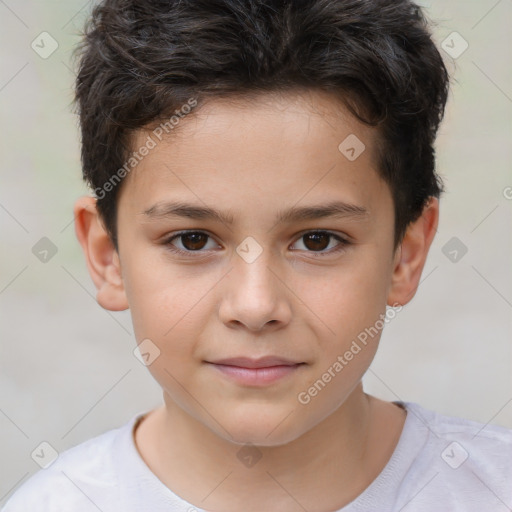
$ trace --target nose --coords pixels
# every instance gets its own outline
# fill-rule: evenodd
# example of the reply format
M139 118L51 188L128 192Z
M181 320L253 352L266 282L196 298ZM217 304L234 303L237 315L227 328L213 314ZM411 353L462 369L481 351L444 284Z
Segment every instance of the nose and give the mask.
M249 263L235 254L232 269L223 281L223 286L221 290L221 303L219 309L219 315L222 322L230 328L244 328L254 332L265 330L275 330L283 327L290 322L292 313L289 298L291 294L284 282L283 277L279 275L279 268L273 264L264 252L254 261Z

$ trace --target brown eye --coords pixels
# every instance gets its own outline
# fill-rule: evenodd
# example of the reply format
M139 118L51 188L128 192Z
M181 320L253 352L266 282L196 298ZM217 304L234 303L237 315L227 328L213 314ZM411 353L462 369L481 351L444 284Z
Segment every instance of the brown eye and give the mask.
M304 234L294 244L302 244L303 248L299 247L300 250L314 255L315 256L327 256L344 250L350 243L349 241L334 233L326 231L311 231Z
M179 235L180 240L185 248L186 250L195 251L202 249L205 246L209 236L203 233L197 232L189 233Z
M303 236L304 244L308 249L315 251L320 251L324 250L329 246L329 242L332 237L329 233L321 232L313 232L315 233L310 233Z
M164 243L171 251L181 254L202 253L206 253L210 249L218 247L212 237L206 233L198 231L190 231L186 232L177 233L167 239ZM210 241L212 245L208 247Z

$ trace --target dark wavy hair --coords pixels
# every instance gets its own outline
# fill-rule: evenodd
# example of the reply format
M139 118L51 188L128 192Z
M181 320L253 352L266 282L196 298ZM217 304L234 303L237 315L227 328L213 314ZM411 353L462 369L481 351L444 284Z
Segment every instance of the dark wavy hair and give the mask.
M443 116L449 88L449 77L441 55L432 40L427 19L419 6L408 0L102 0L95 6L81 33L81 39L72 55L79 60L74 100L80 119L82 168L84 180L95 190L101 190L97 206L108 233L117 249L116 224L117 200L121 186L104 187L131 156L131 135L137 130L166 119L194 97L200 105L209 99L288 91L299 88L327 91L343 102L359 120L378 129L378 172L391 189L395 210L395 249L401 241L408 225L417 219L431 196L438 197L444 191L442 181L435 171L434 140Z

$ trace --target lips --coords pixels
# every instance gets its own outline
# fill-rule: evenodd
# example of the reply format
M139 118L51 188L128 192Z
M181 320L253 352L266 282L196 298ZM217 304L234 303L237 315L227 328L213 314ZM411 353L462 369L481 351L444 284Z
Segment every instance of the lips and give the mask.
M267 386L271 384L284 379L296 373L305 363L274 356L268 356L260 358L239 357L217 360L213 362L207 362L215 371L219 372L225 378L232 382L245 387L256 387Z
M233 366L243 368L248 368L252 369L273 367L278 366L293 366L302 363L275 356L267 356L255 359L246 357L240 357L217 360L211 363L214 364L228 366Z

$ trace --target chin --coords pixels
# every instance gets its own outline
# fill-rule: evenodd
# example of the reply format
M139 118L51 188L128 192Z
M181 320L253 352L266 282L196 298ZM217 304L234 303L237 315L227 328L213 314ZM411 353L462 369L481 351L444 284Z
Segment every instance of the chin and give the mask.
M289 411L281 411L271 414L267 411L263 413L257 410L251 412L245 411L243 415L239 415L230 418L226 418L222 424L231 435L231 438L224 429L220 429L218 425L214 425L215 433L230 442L240 445L245 445L250 444L256 446L267 447L280 446L291 442L300 437L307 429L299 422L294 414Z

